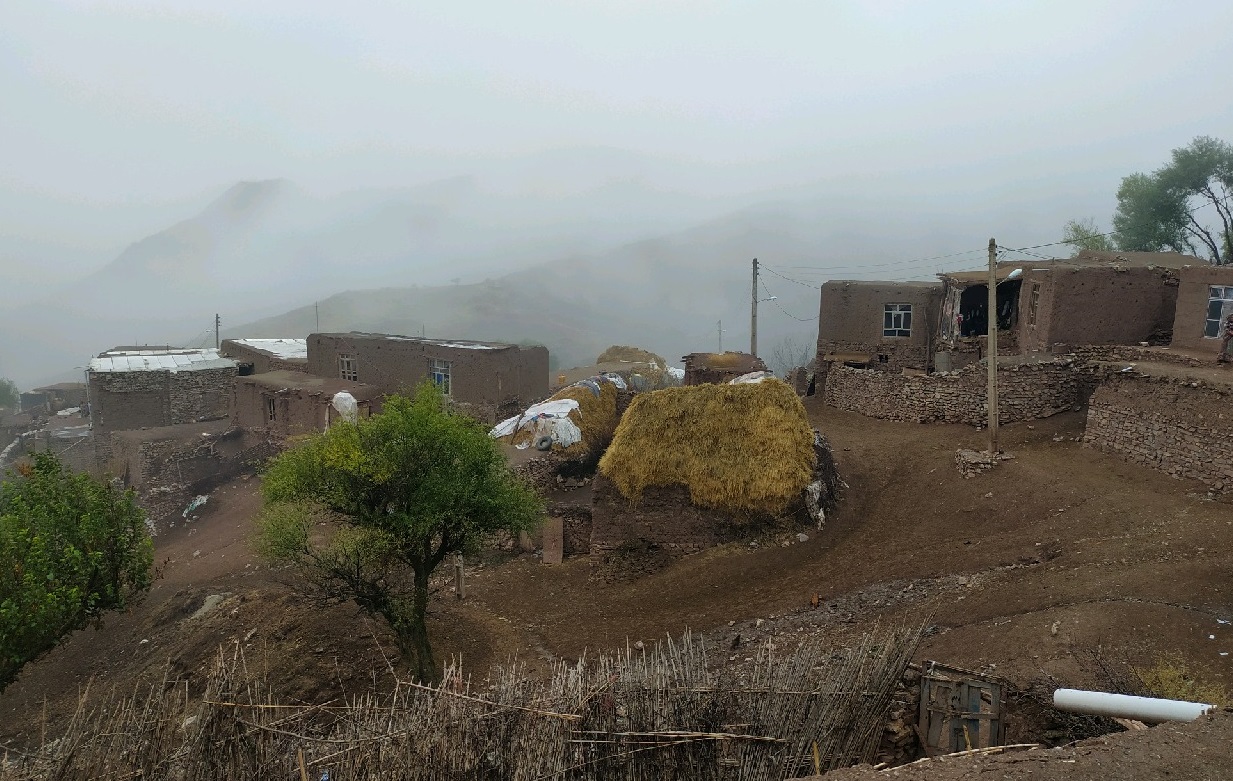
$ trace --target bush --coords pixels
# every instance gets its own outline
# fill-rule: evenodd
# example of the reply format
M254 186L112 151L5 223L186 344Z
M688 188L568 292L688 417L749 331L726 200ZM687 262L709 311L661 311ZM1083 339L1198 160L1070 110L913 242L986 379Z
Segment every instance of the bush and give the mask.
M62 636L99 618L106 610L122 608L150 586L153 551L143 512L136 506L131 492L118 490L87 475L69 473L52 454L42 453L0 484L0 689L9 684L23 665L55 645Z
M1222 706L1230 702L1228 692L1222 685L1208 681L1198 681L1193 676L1179 653L1159 655L1154 665L1148 668L1133 668L1144 687L1151 695L1162 698L1204 703Z

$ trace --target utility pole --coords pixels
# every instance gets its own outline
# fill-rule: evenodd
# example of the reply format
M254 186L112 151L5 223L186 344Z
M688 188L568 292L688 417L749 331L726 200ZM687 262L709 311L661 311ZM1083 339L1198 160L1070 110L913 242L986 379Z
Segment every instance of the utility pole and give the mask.
M320 332L319 319L319 306L318 302L314 302L315 326L315 332Z
M757 318L758 296L758 261L755 257L752 262L751 312L751 322L750 355L757 357Z
M997 316L996 239L990 238L988 248L989 275L988 280L987 346L988 382L987 392L988 412L989 450L990 456L998 454L998 424L999 420L997 378Z
M717 322L718 340L718 352L721 353L723 352L722 343L722 335L723 331L722 326L722 320Z
M216 346L216 350L220 348L220 328L221 322L219 314L216 313L215 318L215 326Z

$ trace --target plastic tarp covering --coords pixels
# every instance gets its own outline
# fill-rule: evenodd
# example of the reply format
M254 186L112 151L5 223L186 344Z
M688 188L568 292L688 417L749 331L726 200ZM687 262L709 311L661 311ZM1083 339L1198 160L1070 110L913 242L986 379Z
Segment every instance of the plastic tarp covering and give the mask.
M532 441L544 436L551 436L555 444L566 448L580 441L582 437L581 430L568 416L574 410L578 409L579 405L575 399L554 399L530 406L523 414L505 420L495 426L490 432L490 437L497 438L509 436L519 431L528 430L533 434ZM519 447L525 448L529 445L524 444Z
M737 377L730 381L730 384L738 384L759 383L767 379L773 378L774 374L764 371L755 371Z
M613 373L606 373L602 375L604 379L616 386L619 390L624 391L628 389L627 383L621 375Z
M353 423L357 421L358 415L358 402L348 391L339 391L333 396L331 404L339 413L342 418L347 421Z
M685 372L683 368L668 366L665 371L668 375L679 381L683 381L685 376Z

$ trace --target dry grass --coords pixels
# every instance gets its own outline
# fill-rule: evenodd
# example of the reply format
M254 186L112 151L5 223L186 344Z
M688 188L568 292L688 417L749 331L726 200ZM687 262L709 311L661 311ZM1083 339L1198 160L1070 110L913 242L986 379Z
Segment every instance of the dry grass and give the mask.
M701 363L708 367L718 369L724 369L733 368L742 365L750 359L746 353L728 351L723 353L706 353Z
M737 513L780 513L792 503L811 480L814 464L813 435L804 407L792 389L780 380L767 380L760 383L733 385L704 385L666 389L637 396L624 415L599 468L629 500L638 501L644 489L650 486L685 485L695 505Z
M808 643L778 658L763 649L751 673L740 678L713 672L703 643L690 637L557 666L550 681L529 680L516 668L496 669L486 682L474 685L460 667L449 667L439 688L400 682L392 693L318 704L280 702L262 679L247 670L242 651L221 654L200 700L188 697L186 682L169 680L138 691L83 696L80 709L65 733L28 752L9 752L0 763L0 781L59 779L149 779L187 781L266 778L403 779L410 781L548 781L686 781L721 777L735 781L772 781L871 760L893 692L919 642L920 629L907 628L866 635L855 647L839 649Z
M1145 688L1154 696L1165 698L1224 706L1230 703L1228 691L1224 686L1208 681L1201 681L1192 676L1189 669L1179 653L1160 655L1151 667L1143 668L1133 668Z
M655 363L661 370L666 367L667 363L663 357L649 351L636 347L615 345L608 348L600 354L596 360L597 364L610 362Z

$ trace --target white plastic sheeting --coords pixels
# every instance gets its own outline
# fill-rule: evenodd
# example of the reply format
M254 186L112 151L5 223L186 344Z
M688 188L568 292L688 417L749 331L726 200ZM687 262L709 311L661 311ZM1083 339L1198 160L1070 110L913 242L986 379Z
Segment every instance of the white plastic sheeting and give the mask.
M683 381L685 376L685 370L682 368L668 366L665 370L667 374L677 381Z
M342 418L348 422L355 423L358 417L358 402L348 391L339 391L333 397L331 403L333 407L337 410Z
M581 429L567 416L580 407L575 399L555 399L533 405L520 415L505 420L495 426L490 432L490 437L497 438L509 436L519 431L531 431L533 442L545 436L551 437L554 444L566 448L582 440ZM529 446L525 443L517 446L524 449Z
M755 371L737 377L731 380L729 384L742 384L759 383L763 381L774 377L773 373L765 371Z

